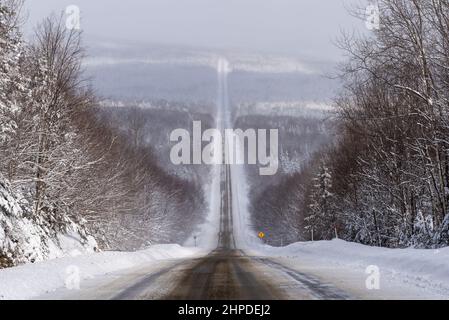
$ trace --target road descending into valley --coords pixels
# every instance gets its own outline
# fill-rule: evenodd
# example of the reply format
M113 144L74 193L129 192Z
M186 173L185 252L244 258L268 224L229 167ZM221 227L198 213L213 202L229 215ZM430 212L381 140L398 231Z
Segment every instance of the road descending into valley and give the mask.
M238 248L234 229L236 214L233 210L233 179L241 179L235 176L232 166L224 161L220 166L220 204L219 208L220 222L219 233L217 237L217 248L205 256L193 259L160 262L156 265L134 269L115 274L105 279L94 280L83 283L81 290L73 291L62 290L51 297L58 299L108 299L122 300L145 299L192 300L227 299L242 300L303 299L347 299L351 298L348 294L328 283L324 283L312 275L298 271L284 265L277 260L271 258L252 256ZM232 126L227 84L228 68L226 61L220 60L218 70L218 100L217 127L221 132ZM225 144L223 144L223 156L225 153Z
M243 251L236 248L233 229L232 194L230 165L222 165L220 220L220 231L218 237L218 247L206 256L194 259L167 261L155 267L151 266L128 270L98 281L94 279L83 284L81 290L71 291L63 290L44 298L57 299L106 300L152 300L156 299L179 300L263 300L290 299L351 299L349 295L330 284L322 282L315 277L290 268L273 259L248 255Z
M196 261L191 265L178 269L181 274L180 279L171 292L162 298L166 299L201 300L218 299L225 300L229 299L240 300L244 299L257 300L266 300L296 298L317 298L342 299L349 298L343 292L322 283L313 278L287 268L269 259L253 257L247 255L236 247L233 231L232 194L230 165L223 165L221 189L221 215L218 248L207 256ZM134 298L126 295L120 298Z

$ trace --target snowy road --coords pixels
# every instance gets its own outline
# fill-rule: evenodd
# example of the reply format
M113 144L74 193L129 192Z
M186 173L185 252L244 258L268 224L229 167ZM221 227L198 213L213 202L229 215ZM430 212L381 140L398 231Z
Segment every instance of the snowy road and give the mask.
M273 259L264 257L248 256L245 252L236 248L233 233L232 192L231 174L230 165L223 165L222 170L220 224L218 248L206 256L187 260L167 261L161 264L156 271L153 267L129 270L108 279L103 279L99 282L94 281L85 284L85 288L77 291L70 291L64 290L51 295L50 299L103 299L126 300L157 299L180 300L208 300L212 299L229 300L317 299L347 299L352 297L331 285L323 282L314 277L285 266Z
M70 290L63 288L37 297L41 299L124 300L151 300L158 299L179 300L207 300L212 299L231 300L256 300L289 299L301 300L318 299L401 299L429 298L444 299L448 290L432 286L426 277L419 276L416 281L409 277L397 277L394 265L401 261L398 257L402 251L394 251L376 248L367 249L363 246L341 242L324 242L297 244L284 248L267 248L265 254L259 254L251 249L241 251L236 245L234 230L233 194L231 166L223 165L221 171L220 200L220 224L217 248L205 256L200 252L191 258L169 259L136 264L136 267L121 270L83 281L79 290ZM390 272L383 272L381 290L367 290L365 269L372 261L386 267L388 261ZM419 254L426 254L422 259L428 260L429 251L419 251L404 252L403 260L406 265L412 255L416 260ZM402 265L397 270L407 270Z
M61 287L54 291L49 290L58 284L57 276L46 294L39 294L38 299L127 300L151 300L158 299L179 300L199 300L220 299L224 300L315 299L445 299L449 294L449 288L441 283L448 283L446 267L449 250L395 250L368 247L341 241L298 243L282 248L265 246L254 237L254 231L248 228L244 174L241 166L224 164L216 166L214 183L210 189L212 202L210 222L202 232L210 238L209 250L174 246L149 249L141 258L140 252L134 253L130 262L134 267L122 268L119 263L108 272L102 271L101 257L86 257L81 273L97 260L94 270L97 275L82 281L79 290L71 290ZM228 66L226 61L220 61L218 71L219 80L217 126L221 130L232 127L227 84ZM379 267L380 287L376 290L367 289L367 266ZM34 280L35 270L28 266L22 270L12 270L16 278L25 276ZM12 290L10 294L6 289L4 296L30 297ZM111 258L107 253L104 261L110 261L118 253L113 253ZM14 288L18 285L13 281L9 287ZM5 270L4 279L11 279ZM36 287L42 286L41 281L36 281ZM422 270L434 270L432 275ZM128 252L121 259L128 260ZM65 267L70 263L61 263ZM165 258L167 252L172 254ZM145 262L148 255L151 259Z
M61 292L59 299L168 299L173 300L244 299L255 300L286 299L347 299L348 295L328 284L323 283L316 278L286 267L272 259L248 255L238 247L236 239L243 239L245 230L241 212L245 212L239 200L244 197L238 183L233 183L233 179L241 181L243 174L225 158L224 164L218 165L217 178L219 185L219 197L215 197L219 202L214 215L220 215L218 235L215 233L217 248L204 257L162 264L157 270L153 268L133 269L107 280L88 284L86 289L74 292ZM218 68L218 99L217 128L224 134L224 130L232 127L227 81L229 66L225 60L220 60ZM221 144L222 156L229 155L228 144ZM213 187L211 192L218 192ZM232 193L236 194L235 200Z
M222 197L220 228L218 248L206 257L199 259L186 268L180 268L176 284L171 292L161 298L168 299L197 300L219 299L248 300L264 300L298 298L315 298L344 299L350 297L329 285L322 284L316 279L285 267L271 259L252 257L247 255L236 247L233 231L232 193L231 172L229 165L223 165L221 192Z

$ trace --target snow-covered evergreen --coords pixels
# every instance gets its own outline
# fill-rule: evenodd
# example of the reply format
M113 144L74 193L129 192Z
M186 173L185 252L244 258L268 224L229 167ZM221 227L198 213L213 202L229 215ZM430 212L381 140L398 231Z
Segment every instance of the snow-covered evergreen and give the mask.
M331 191L332 183L331 175L329 170L323 161L318 172L313 180L313 186L311 191L309 209L308 215L305 219L305 229L310 232L311 237L317 236L319 233L319 237L325 239L331 239L338 236L337 225L337 216L335 208L334 209L333 195Z

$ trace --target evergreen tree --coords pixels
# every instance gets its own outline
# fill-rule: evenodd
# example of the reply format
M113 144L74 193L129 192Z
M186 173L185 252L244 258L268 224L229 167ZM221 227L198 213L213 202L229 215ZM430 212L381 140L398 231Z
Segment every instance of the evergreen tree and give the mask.
M333 204L333 194L331 191L332 187L331 176L330 172L324 162L322 162L319 169L319 172L313 180L314 183L310 197L309 214L305 219L305 228L312 234L314 238L329 239L334 237L338 237L336 219L336 215Z

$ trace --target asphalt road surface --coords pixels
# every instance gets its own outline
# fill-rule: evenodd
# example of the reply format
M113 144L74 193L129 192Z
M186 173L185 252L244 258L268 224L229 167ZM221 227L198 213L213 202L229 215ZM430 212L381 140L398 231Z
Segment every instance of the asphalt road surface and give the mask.
M83 284L83 289L75 292L62 291L45 298L54 299L71 299L94 300L98 299L125 300L151 300L155 299L178 300L263 300L290 299L351 299L349 295L332 285L322 282L313 276L294 270L283 265L274 259L251 256L236 248L234 238L232 224L232 200L231 177L229 165L222 165L221 200L221 216L218 248L203 258L169 261L163 262L155 269L154 265L125 271L110 278Z
M250 256L236 247L233 230L232 194L231 181L232 177L230 165L225 164L221 166L221 188L220 224L217 249L206 256L201 258L176 261L168 261L159 265L155 272L154 265L126 271L108 279L83 285L83 290L69 293L65 292L56 293L56 299L110 299L125 300L138 299L201 300L217 299L224 300L232 299L238 300L307 299L347 299L351 297L344 292L327 283L322 282L313 276L292 269L285 266L273 259ZM219 67L219 90L217 126L220 130L230 126L230 117L227 81L226 63L222 61Z
M269 259L248 256L242 251L237 249L234 240L232 224L232 202L231 173L229 165L223 165L221 189L222 198L221 205L221 218L218 248L209 255L197 261L190 267L183 269L180 279L172 291L162 298L164 299L199 300L208 300L212 299L225 300L229 299L238 300L265 300L299 298L314 298L343 299L350 298L346 294L328 285L320 283L317 279L287 268Z
M197 300L224 299L280 299L284 298L283 294L275 287L277 286L266 279L262 275L258 275L254 264L258 263L236 248L233 234L232 221L232 197L230 165L222 165L221 202L221 208L220 231L219 235L218 248L206 257L197 261L192 267L185 270L183 275L173 291L163 298L168 299Z

